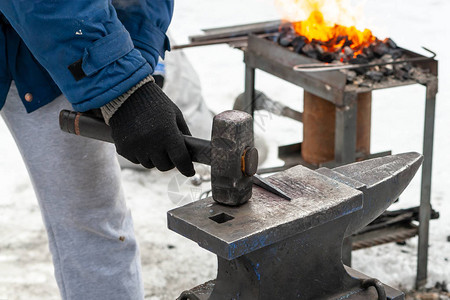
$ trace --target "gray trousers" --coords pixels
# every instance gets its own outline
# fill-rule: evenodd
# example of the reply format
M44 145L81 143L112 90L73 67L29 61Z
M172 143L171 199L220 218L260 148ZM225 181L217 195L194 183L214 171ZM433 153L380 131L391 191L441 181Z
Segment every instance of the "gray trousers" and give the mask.
M17 89L12 84L5 106L0 112L15 140L28 170L40 206L43 219L48 235L57 282L63 299L144 299L141 275L139 250L135 239L130 211L126 206L120 180L120 170L113 145L67 134L60 131L58 123L59 110L71 108L69 102L62 96L37 111L27 114L17 93Z

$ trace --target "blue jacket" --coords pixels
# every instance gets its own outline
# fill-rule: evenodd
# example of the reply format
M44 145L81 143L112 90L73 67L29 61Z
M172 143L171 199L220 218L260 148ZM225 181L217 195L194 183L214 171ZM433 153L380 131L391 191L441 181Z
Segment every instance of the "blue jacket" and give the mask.
M63 92L76 111L84 111L102 106L126 92L144 78L153 72L160 56L164 58L165 51L170 49L169 41L165 33L170 23L173 10L173 0L111 0L36 0L1 0L0 11L8 21L0 21L0 109L4 104L11 80L14 80L26 109L30 112L50 102ZM34 99L30 102L25 101L26 93L31 93Z

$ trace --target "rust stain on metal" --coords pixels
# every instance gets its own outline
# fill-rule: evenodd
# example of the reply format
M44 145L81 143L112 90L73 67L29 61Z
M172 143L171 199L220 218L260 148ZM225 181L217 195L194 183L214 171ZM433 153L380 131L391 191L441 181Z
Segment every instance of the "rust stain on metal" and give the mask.
M75 133L76 135L80 135L80 130L79 126L80 118L81 114L79 113L78 112L75 118L74 125Z

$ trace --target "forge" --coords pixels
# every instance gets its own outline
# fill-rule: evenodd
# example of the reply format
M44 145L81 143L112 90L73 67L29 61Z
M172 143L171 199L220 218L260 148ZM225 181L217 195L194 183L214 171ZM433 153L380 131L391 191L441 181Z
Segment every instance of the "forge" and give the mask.
M340 71L318 72L299 72L294 70L292 66L301 65L316 64L321 63L312 58L296 53L288 48L280 46L274 41L252 35L248 39L248 44L244 49L244 59L246 66L245 102L243 105L249 113L254 113L253 101L255 90L255 69L259 69L292 83L304 89L304 118L302 152L307 151L302 156L305 163L317 166L326 163L335 163L339 164L351 162L357 159L366 158L370 155L370 134L371 92L376 90L415 84L421 84L427 86L427 99L435 97L437 90L437 61L430 59L414 63L418 70L428 70L428 72L417 72L414 78L406 79L399 79L395 76L386 76L384 80L374 81L369 78L363 78L356 81L349 81L346 73ZM402 49L411 58L426 58L416 53ZM328 153L321 153L321 151L328 151ZM358 113L360 114L358 123ZM357 138L359 132L360 139Z

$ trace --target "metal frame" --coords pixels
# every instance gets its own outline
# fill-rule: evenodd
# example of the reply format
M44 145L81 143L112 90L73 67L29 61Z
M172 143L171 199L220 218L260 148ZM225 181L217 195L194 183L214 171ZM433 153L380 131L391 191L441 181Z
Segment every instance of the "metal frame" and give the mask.
M419 236L417 268L416 287L421 287L426 284L427 274L428 245L429 233L429 224L431 209L431 185L434 127L436 94L438 90L437 61L433 59L423 62L418 62L413 65L430 70L430 75L419 80L395 81L376 83L371 87L359 87L351 85L346 85L346 75L338 71L334 71L318 73L307 73L295 72L292 67L298 64L318 63L313 59L295 53L268 40L253 36L249 36L247 47L243 47L245 67L245 85L244 102L245 111L253 115L254 109L253 101L255 90L255 70L259 69L292 83L334 104L336 108L335 163L339 165L354 162L356 157L356 136L357 94L374 90L415 84L419 83L426 86L426 101L423 149L424 161L422 171ZM421 55L405 50L409 57L420 57Z

